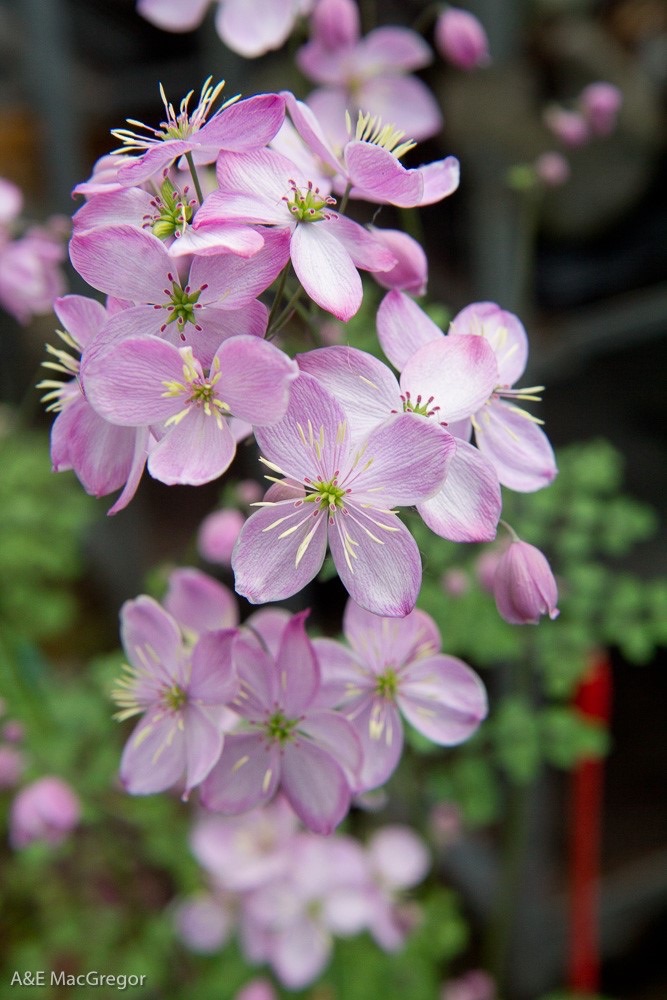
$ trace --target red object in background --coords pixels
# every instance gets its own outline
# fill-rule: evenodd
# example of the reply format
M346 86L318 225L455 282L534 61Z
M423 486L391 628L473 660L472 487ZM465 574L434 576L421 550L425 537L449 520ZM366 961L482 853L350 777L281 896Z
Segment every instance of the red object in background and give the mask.
M580 761L573 773L571 799L572 816L570 850L570 909L569 986L573 991L597 992L600 984L599 915L600 854L604 764L603 759L589 759ZM586 718L607 724L610 718L612 682L610 661L605 651L592 655L590 669L581 684L575 699L575 705Z

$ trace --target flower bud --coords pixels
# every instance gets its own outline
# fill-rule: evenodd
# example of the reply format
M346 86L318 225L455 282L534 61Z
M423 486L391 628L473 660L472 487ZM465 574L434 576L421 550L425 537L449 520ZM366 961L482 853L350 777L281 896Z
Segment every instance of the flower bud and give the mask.
M23 788L17 795L12 804L10 816L10 840L13 847L20 849L37 840L54 845L61 843L79 822L81 808L79 799L69 785L58 777L47 776L37 780Z
M554 136L566 146L572 148L580 147L586 144L590 138L589 126L583 115L575 111L571 111L554 104L547 107L543 114L544 123Z
M231 556L234 545L245 520L244 515L238 510L231 508L214 512L204 519L200 527L198 535L198 549L202 557L210 562L227 566L231 565Z
M516 538L499 560L494 577L493 587L498 613L508 622L514 624L537 623L541 615L548 614L551 619L555 619L559 613L557 606L558 594L557 585L547 559L539 549Z
M534 163L535 174L545 187L558 187L565 183L569 177L570 173L570 167L566 158L557 152L552 151L548 151L538 156Z
M588 122L593 134L600 136L610 135L615 129L618 115L622 102L622 94L618 87L606 82L597 82L586 87L579 96L579 104L582 114Z
M449 6L439 15L435 29L435 44L438 51L444 59L461 69L469 71L489 63L488 38L482 25L476 17L467 11Z

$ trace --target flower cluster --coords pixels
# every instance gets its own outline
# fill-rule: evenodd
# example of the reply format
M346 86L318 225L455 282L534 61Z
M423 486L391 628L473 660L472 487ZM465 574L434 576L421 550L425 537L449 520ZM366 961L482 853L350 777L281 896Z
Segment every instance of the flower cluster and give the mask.
M285 799L279 796L273 803L238 817L201 816L191 832L191 849L207 876L209 890L181 901L174 914L180 937L192 950L206 953L218 950L236 931L245 957L251 964L267 963L285 988L299 989L314 981L328 964L335 938L355 936L367 930L383 950L393 951L400 947L409 931L419 919L419 908L405 896L429 872L430 860L425 844L413 831L401 826L385 826L376 831L365 846L349 835L337 834L325 839L303 830Z
M344 627L352 650L330 639L309 640L305 628L306 612L293 615L279 609L261 609L239 627L235 599L227 588L195 568L172 572L163 606L146 595L126 603L121 611L123 645L129 663L114 692L121 719L142 715L126 746L121 763L121 778L128 791L142 795L180 786L185 798L198 785L203 805L231 816L270 803L280 791L302 822L315 832L330 833L346 815L354 796L385 783L398 764L403 742L401 716L435 743L452 746L471 736L487 712L486 693L477 675L462 661L439 652L440 642L435 623L420 610L400 619L381 618L349 602Z

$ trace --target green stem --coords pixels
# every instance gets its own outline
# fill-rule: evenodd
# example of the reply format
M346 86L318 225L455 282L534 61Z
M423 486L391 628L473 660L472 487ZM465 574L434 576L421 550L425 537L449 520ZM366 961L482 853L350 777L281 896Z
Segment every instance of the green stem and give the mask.
M276 335L289 319L293 312L295 307L303 292L303 286L299 285L275 323L272 330L268 331L265 339L269 340Z
M203 203L204 197L198 176L192 153L190 151L185 153L185 157L189 167L195 191L200 205Z
M348 182L341 200L338 210L340 214L344 214L346 210L348 203L352 185L351 186L351 182Z
M280 274L272 305L269 314L267 326L267 338L271 330L283 293L288 272L290 268L290 263L289 259L286 265L285 265Z

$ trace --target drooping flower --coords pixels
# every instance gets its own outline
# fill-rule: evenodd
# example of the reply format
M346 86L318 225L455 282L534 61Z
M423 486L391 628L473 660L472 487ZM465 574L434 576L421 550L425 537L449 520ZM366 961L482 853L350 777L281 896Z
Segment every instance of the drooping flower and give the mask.
M227 508L210 513L204 520L199 527L197 538L198 551L208 562L231 566L231 556L235 542L246 519L240 511L234 508Z
M288 246L284 250L282 265L291 258L296 274L308 295L321 307L345 321L357 312L362 300L362 287L357 268L377 271L392 268L397 260L360 225L332 211L333 199L310 180L301 176L298 166L274 150L266 149L246 154L223 154L216 163L219 190L208 196L198 214L194 225L195 231L219 219L237 219L274 228L287 236Z
M350 419L350 427L361 436L390 419L392 413L405 411L416 415L421 426L436 424L450 444L445 480L437 493L415 505L423 520L435 533L454 541L481 541L494 539L501 507L500 489L495 471L478 450L459 437L454 438L448 431L454 430L473 413L497 383L497 369L492 350L484 343L442 338L434 324L438 337L413 353L402 374L399 386L393 373L376 358L353 348L338 346L311 351L298 356L299 367L314 376L341 402ZM413 325L401 321L402 338L409 342ZM411 320L406 303L411 301L403 297L405 320ZM416 304L410 303L422 315Z
M223 744L222 720L228 703L237 695L238 683L230 654L238 630L226 629L204 633L192 647L185 644L176 620L150 597L142 596L124 604L121 610L122 642L129 664L113 695L120 709L117 718L122 720L144 713L125 746L121 762L121 780L130 794L148 794L163 791L184 780L184 795L203 781L219 757Z
M161 84L160 92L167 118L156 129L133 120L127 120L132 129L112 129L112 133L122 144L118 154L138 154L119 168L116 178L121 185L130 186L143 183L185 155L191 154L196 163L213 163L221 150L241 152L263 147L276 134L284 117L284 100L276 94L262 94L243 100L236 96L214 111L214 107L224 86L224 80L213 87L211 76L203 84L198 105L191 111L189 106L194 90L181 101L178 111L169 103Z
M547 614L553 621L559 614L557 585L550 566L545 556L538 548L515 537L498 561L493 580L493 590L498 610L501 616L511 624L537 624L542 615Z
M229 466L235 454L237 441L249 433L251 424L273 423L282 418L287 408L290 384L298 374L298 365L272 344L255 337L243 336L226 339L216 351L209 369L205 370L190 348L178 348L157 337L147 335L104 342L83 362L82 377L88 399L105 418L122 425L150 427L158 440L148 457L148 470L152 476L165 483L199 485L219 477Z
M525 330L518 317L491 302L474 303L460 311L453 319L446 337L416 303L395 289L387 294L378 311L377 328L382 349L390 360L402 373L402 379L409 373L428 377L430 350L444 350L435 346L466 335L485 339L495 355L497 381L482 404L471 416L477 446L481 454L493 467L501 484L519 492L531 492L547 486L557 473L553 450L546 436L539 426L540 420L516 405L517 401L540 400L536 394L544 387L512 388L525 369L528 353L528 343ZM466 440L471 434L471 423L467 422L456 428L454 432Z
M440 637L435 623L424 611L416 610L401 620L385 618L370 614L349 600L345 611L343 629L350 649L331 639L315 639L313 643L323 665L322 701L338 708L354 725L363 746L362 788L369 789L383 784L397 766L403 746L403 730L401 715L417 730L437 744L452 745L463 742L475 731L487 712L486 694L481 680L463 660L440 653Z
M238 731L228 735L220 758L201 788L202 801L207 808L232 815L270 801L280 788L299 819L317 833L331 833L348 811L352 793L348 776L354 781L362 759L359 742L350 724L338 713L319 707L317 701L320 684L320 667L304 628L305 612L293 617L283 631L279 650L275 658L249 633L239 635L233 647L233 660L239 680L239 691L231 706L245 721L245 732Z
M289 407L284 419L269 428L257 428L256 437L267 466L285 479L276 480L260 507L246 522L240 534L232 558L237 591L254 603L278 600L298 592L316 575L322 565L328 541L339 576L351 595L363 606L377 614L403 616L413 609L421 582L421 567L417 545L392 508L419 503L437 492L447 472L447 461L452 449L451 439L438 424L422 422L409 413L398 413L359 441L349 427L345 410L316 378L303 372L292 385Z

